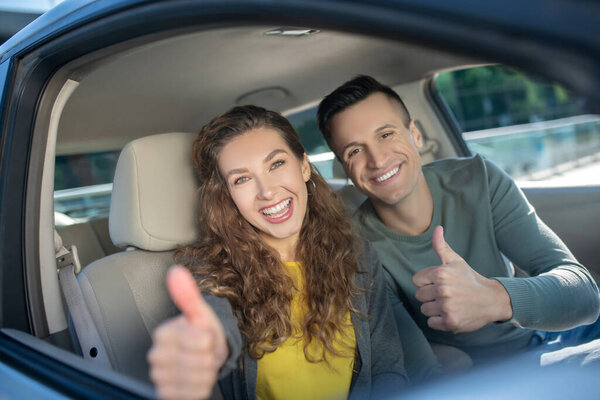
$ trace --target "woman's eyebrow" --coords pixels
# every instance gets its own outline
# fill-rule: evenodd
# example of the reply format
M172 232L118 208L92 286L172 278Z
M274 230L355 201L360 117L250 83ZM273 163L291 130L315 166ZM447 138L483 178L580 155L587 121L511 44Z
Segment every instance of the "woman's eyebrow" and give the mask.
M287 154L287 151L283 149L275 149L265 157L263 162L265 163L269 161L273 158L278 154L280 153L284 153Z
M226 179L230 177L231 175L243 173L248 172L248 169L246 168L236 168L238 169L233 169L227 172L226 177Z
M287 154L288 153L286 150L282 149L276 149L271 152L264 158L263 163L267 163L277 155L281 153ZM247 168L237 168L231 170L227 172L226 177L227 178L232 175L237 174L245 173L249 171Z

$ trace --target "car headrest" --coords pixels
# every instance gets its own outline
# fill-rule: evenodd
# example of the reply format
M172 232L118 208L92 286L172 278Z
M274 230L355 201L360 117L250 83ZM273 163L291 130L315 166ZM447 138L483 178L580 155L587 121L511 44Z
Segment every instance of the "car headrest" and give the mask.
M152 251L162 251L173 250L179 245L190 243L197 238L197 209L198 183L194 173L191 149L195 134L185 133L167 133L137 139L127 144L122 150L117 163L113 185L109 218L109 228L110 236L115 245L121 247L133 246L140 249Z

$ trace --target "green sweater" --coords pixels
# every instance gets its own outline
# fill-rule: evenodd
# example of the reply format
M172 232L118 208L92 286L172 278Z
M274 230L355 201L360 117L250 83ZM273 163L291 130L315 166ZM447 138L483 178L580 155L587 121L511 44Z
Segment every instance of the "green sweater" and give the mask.
M414 236L404 235L388 229L378 218L369 200L365 201L357 211L355 217L364 235L374 246L384 267L392 295L403 302L429 341L455 346L469 353L476 361L482 357L511 354L526 347L535 329L556 331L594 322L598 316L600 305L597 286L586 269L579 263L562 242L537 216L533 208L511 178L491 162L478 156L468 158L439 160L423 166L423 172L433 198L434 208L431 226L423 234ZM440 264L440 260L432 248L432 233L436 225L443 225L446 240L452 249L464 258L471 267L484 276L497 279L507 289L513 308L513 318L506 322L489 324L474 332L456 334L434 330L427 326L427 319L420 311L421 304L415 297L416 288L411 280L413 274L424 268ZM516 278L507 258L530 275L526 278Z

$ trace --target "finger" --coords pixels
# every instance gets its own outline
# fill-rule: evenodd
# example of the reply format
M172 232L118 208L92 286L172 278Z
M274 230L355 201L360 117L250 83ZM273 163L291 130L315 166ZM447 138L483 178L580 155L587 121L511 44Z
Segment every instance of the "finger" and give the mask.
M180 333L181 339L179 344L184 351L191 353L209 350L214 350L215 342L215 334L213 330L209 328L208 329L201 326L192 326L196 329L189 329Z
M195 325L201 325L210 330L213 336L212 339L215 346L214 350L218 360L221 364L225 361L229 354L226 337L223 328L219 319L215 314L213 310L203 298L193 277L188 269L179 265L171 267L167 275L167 288L174 302L190 322Z
M417 300L423 303L435 300L437 296L437 290L435 289L435 285L431 284L430 285L426 285L416 290L415 297Z
M422 314L429 317L438 316L442 315L442 307L439 301L431 301L429 302L423 303L420 308Z
M449 331L444 322L444 320L442 316L433 316L429 318L428 317L427 323L430 328L442 331Z
M441 266L433 266L431 267L425 268L415 273L412 278L413 283L419 288L435 283L434 274L435 276L435 270Z
M445 240L444 235L444 231L442 226L437 226L434 230L432 240L432 244L433 248L436 253L440 258L443 264L447 264L453 261L461 260L460 256L452 250Z
M205 311L208 306L202 297L196 282L188 269L177 264L169 269L166 280L168 290L171 297L176 305L186 317L189 322L194 323L199 323L205 318Z

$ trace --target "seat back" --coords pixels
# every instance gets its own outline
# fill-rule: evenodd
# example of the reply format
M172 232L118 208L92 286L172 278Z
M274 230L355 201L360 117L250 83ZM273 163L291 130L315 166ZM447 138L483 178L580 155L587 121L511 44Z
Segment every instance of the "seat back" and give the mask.
M128 375L145 381L149 381L146 354L151 344L151 333L160 322L178 312L168 294L164 283L167 270L173 263L173 252L177 247L194 241L196 237L197 182L193 170L191 148L195 135L184 133L170 133L141 138L130 143L123 148L116 167L109 219L110 236L114 244L128 250L99 259L85 267L77 277L85 299L106 349L113 368Z
M121 249L115 246L110 239L108 231L108 217L101 217L92 219L88 221L70 225L56 226L56 229L65 244L77 246L80 261L82 266L86 266L92 262L105 256L119 252Z

